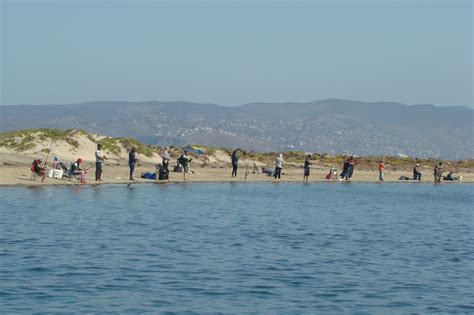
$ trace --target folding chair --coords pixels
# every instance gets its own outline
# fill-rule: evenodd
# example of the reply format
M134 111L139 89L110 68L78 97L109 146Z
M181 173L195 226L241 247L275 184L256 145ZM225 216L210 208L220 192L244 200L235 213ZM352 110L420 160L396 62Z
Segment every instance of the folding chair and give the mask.
M70 167L68 168L65 176L68 180L73 181L76 183L80 183L80 174L74 174Z
M45 174L40 174L36 172L35 167L33 164L30 169L31 170L31 174L30 178L32 181L36 181L38 178L40 181L47 175ZM46 172L46 170L43 171Z

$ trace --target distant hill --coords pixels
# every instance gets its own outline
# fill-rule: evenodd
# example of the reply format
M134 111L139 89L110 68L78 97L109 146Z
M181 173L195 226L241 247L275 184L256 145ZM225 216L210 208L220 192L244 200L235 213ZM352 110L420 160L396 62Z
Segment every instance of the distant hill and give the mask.
M439 107L428 105L406 105L398 103L369 103L332 99L307 103L256 103L233 107L226 107L213 104L202 104L183 102L97 102L61 105L26 105L0 106L1 119L0 132L28 128L85 129L95 133L121 137L134 137L146 143L162 145L180 145L195 143L209 146L235 148L259 151L279 151L298 150L332 154L351 153L363 156L374 155L378 156L404 154L414 157L426 157L450 159L466 159L474 157L473 134L473 109L461 106Z

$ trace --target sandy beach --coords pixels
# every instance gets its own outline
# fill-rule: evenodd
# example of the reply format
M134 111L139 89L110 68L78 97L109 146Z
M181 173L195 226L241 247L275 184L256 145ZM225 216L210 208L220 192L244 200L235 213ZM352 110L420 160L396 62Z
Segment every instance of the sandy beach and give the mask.
M191 167L192 173L186 175L186 180L183 180L183 173L170 172L169 183L186 183L209 182L264 182L271 183L275 181L274 178L261 173L257 174L249 173L245 178L245 168L241 168L236 178L231 178L231 166L221 168ZM76 180L66 179L62 179L46 178L44 183L37 179L32 181L30 167L27 163L19 165L0 165L0 171L1 175L0 180L0 186L41 186L64 185L79 185ZM160 181L140 178L140 174L145 172L154 170L154 165L150 163L146 163L137 167L135 171L135 182L128 179L129 170L127 165L110 165L106 166L102 175L102 181L97 183L94 179L94 168L90 168L87 178L87 185L105 184L152 183L168 183L168 181ZM278 182L303 182L303 168L292 167L283 169L282 178ZM351 182L379 182L378 177L378 171L362 170L356 168ZM311 174L309 178L309 182L325 182L344 183L347 181L331 180L327 180L323 177L329 172L327 167L316 167L311 170ZM410 170L405 171L386 171L385 176L385 182L415 183L415 181L407 180L399 180L400 176L410 176ZM443 183L474 183L474 173L461 173L462 177L462 181L443 181ZM433 183L433 178L431 170L427 169L423 172L422 182L427 183Z
M4 134L4 141L0 148L0 186L76 185L80 184L76 180L47 178L44 182L32 180L31 165L33 160L41 158L44 164L51 167L53 158L56 156L67 165L79 158L85 161L81 168L88 169L87 184L118 184L129 183L128 153L131 146L138 146L142 151L137 153L140 164L136 167L134 175L135 179L134 183L154 183L211 182L275 182L274 178L262 173L262 167L274 169L276 153L264 155L260 153L248 154L240 153L238 177L231 177L232 168L231 164L230 151L222 148L206 148L206 154L193 154L190 166L191 173L187 175L184 181L182 173L171 172L168 181L161 181L139 178L142 173L156 171L156 164L162 161L162 149L148 146L135 142L129 143L122 140L79 131L33 130L8 134ZM322 155L313 155L309 182L346 182L344 181L324 179L330 168L337 168L339 174L345 157L341 156L326 157ZM415 183L411 180L399 180L400 176L412 177L414 159L387 158L385 162L385 182ZM351 182L379 182L378 161L382 158L370 157L359 157ZM285 162L280 182L303 182L303 167L304 155L296 156L294 152L284 152ZM444 176L451 170L457 175L462 177L462 181L442 181L446 183L474 183L474 170L471 162L447 161ZM107 157L101 181L95 182L95 151L98 143L103 143L105 147L103 152ZM436 160L421 160L422 182L433 183L433 170ZM182 154L183 148L171 148L170 172L176 163L176 159ZM50 137L56 137L53 142Z

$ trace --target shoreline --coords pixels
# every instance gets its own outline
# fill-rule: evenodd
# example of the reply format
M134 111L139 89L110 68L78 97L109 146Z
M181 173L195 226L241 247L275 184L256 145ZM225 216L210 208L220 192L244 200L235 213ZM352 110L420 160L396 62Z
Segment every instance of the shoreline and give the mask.
M272 185L281 184L301 184L305 185L320 184L334 185L339 184L350 184L353 182L333 181L309 181L311 182L283 181L276 182L270 181L266 182L262 181L194 181L179 182L177 181L171 182L160 182L156 181L148 182L142 181L144 182L121 182L74 184L55 184L51 185L21 184L0 184L0 189L5 188L40 188L63 187L87 187L110 186L130 186L134 185L138 186L145 185L185 185L190 184L194 185L215 184L274 184ZM444 184L451 185L473 185L473 182L465 182L461 181L451 182L443 182L440 184L436 184L433 182L423 181L425 182L403 181L388 181L384 182L368 181L356 181L354 185L361 184L378 184L383 185L404 184L429 185L436 186Z
M150 170L150 165L144 165L138 168L135 172L135 181L128 180L128 166L120 165L109 166L105 168L101 182L94 181L94 171L88 173L88 179L86 184L81 184L73 180L67 179L58 179L48 178L42 183L38 178L35 182L31 178L31 172L28 166L24 165L13 166L11 165L0 165L0 171L1 175L0 180L0 187L31 187L54 186L90 186L113 185L169 184L230 183L268 183L275 184L282 183L286 184L291 183L297 183L308 184L315 183L338 184L367 183L390 184L394 183L415 184L434 184L433 176L426 170L423 171L423 176L421 181L408 180L399 180L399 176L405 176L409 175L409 171L386 171L384 182L378 181L378 171L364 170L355 169L353 179L349 181L336 179L328 180L323 177L328 173L327 168L321 167L312 169L309 181L303 181L303 169L299 168L288 168L283 170L282 179L276 180L272 177L262 174L247 174L247 179L244 178L245 170L235 178L231 178L231 168L193 168L194 174L186 174L187 179L183 180L183 173L170 172L170 176L169 181L165 180L162 181L139 178L140 174ZM467 171L459 174L463 176L463 181L442 181L441 184L474 184L474 173Z

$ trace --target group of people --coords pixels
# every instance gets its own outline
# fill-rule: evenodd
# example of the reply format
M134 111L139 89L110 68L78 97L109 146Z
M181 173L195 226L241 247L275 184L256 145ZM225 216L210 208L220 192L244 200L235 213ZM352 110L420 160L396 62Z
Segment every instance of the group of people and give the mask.
M441 179L450 180L457 180L455 179L454 179L453 172L450 172L447 177L443 177L444 167L442 162L440 162L435 165L433 172L434 179L434 183L441 183ZM413 170L413 180L417 180L420 181L422 176L420 164L421 163L417 162L414 167Z
M178 166L182 168L183 178L186 181L186 175L189 171L189 165L192 159L189 155L188 157L188 153L185 149L183 153L177 160ZM133 174L134 174L135 166L139 165L139 160L137 157L136 147L131 147L129 154L129 158L128 162L130 173L129 180L135 180ZM160 166L162 169L162 173L166 174L166 178L168 179L169 169L169 165L172 160L169 147L166 147L162 153L162 163Z
M344 180L343 179L347 180L351 180L353 175L354 170L357 163L357 160L353 157L355 156L350 156L349 158L345 160L343 165L343 169L340 175L340 180Z
M353 156L351 156L344 161L339 180L345 180L350 181L354 173L355 167L358 163L357 159ZM442 179L450 181L456 180L460 180L460 176L454 176L452 171L447 176L443 176L444 167L441 161L434 166L434 183L440 183ZM283 155L279 154L275 160L275 167L273 173L270 168L267 173L274 176L275 180L281 179L282 170L284 165ZM312 163L312 154L307 154L305 158L303 168L304 168L303 181L308 181L310 175ZM239 163L238 148L232 152L231 156L232 172L231 177L236 177ZM421 181L421 175L422 177L420 163L417 161L413 169L413 180ZM385 173L385 164L384 160L380 160L378 164L379 177L379 181L383 182ZM327 179L336 179L337 173L337 168L331 168L329 174L324 177Z
M344 161L339 180L344 180L351 181L355 167L358 163L357 159L352 155ZM98 144L95 153L95 181L102 181L102 174L106 158L102 151L102 145ZM79 157L66 171L70 172L72 175L79 176L81 183L86 183L87 174L89 169L82 167L83 160ZM185 150L177 160L178 165L174 170L183 172L183 179L186 180L186 175L189 171L189 166L192 159ZM456 180L459 178L454 176L452 172L443 178L444 167L442 162L438 162L434 168L434 183L440 183L442 179L447 180ZM129 180L133 181L135 168L139 163L137 156L137 148L132 146L129 152L128 164L129 168ZM270 169L269 171L275 180L280 180L285 162L283 158L283 154L278 154L275 160L274 171ZM166 179L168 179L169 165L172 159L168 146L162 153L162 164L159 166L166 175ZM32 167L32 171L36 176L40 176L44 180L46 176L46 168L40 159L33 161ZM230 177L237 177L240 157L239 156L239 149L235 149L231 155L232 172ZM307 154L304 161L304 166L303 181L308 181L313 163L311 154ZM420 163L417 161L413 168L413 180L420 181L422 176ZM379 181L384 181L385 165L383 160L380 160L378 165L379 177ZM330 172L325 178L334 180L337 175L337 169L331 168ZM53 164L53 170L58 165L64 167L56 157ZM406 177L403 179L411 179Z
M276 181L281 179L282 172L285 162L283 158L283 154L279 154L275 160L275 166L273 172L269 171ZM239 164L239 157L238 153L239 149L235 149L231 154L231 158L232 170L231 177L237 177L237 173ZM305 159L304 164L304 169L303 180L307 181L309 180L311 165L312 165L311 158L311 154L308 154Z
M283 155L279 154L275 160L275 168L273 172L273 175L275 179L281 179L281 174L285 161L284 163ZM237 177L237 173L239 165L239 158L240 160L238 153L239 149L235 149L232 153L231 155L231 159L232 169L231 177ZM306 180L309 175L309 170L311 163L309 160L310 159L310 155L308 155L307 163L306 161L305 164L305 170L307 169L307 176L305 171L305 176Z

